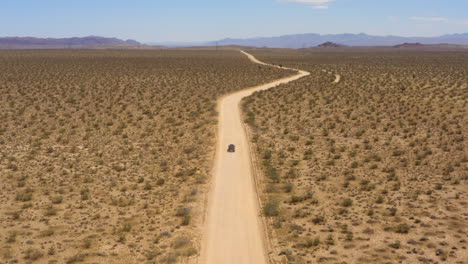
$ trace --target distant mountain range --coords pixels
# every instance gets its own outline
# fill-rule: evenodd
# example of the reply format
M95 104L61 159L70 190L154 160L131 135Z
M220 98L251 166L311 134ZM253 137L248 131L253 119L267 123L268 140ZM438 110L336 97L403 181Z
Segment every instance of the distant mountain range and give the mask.
M311 33L305 34L288 35L276 37L267 37L240 39L235 39L229 38L216 41L201 43L148 43L167 46L219 46L232 45L258 47L281 48L305 48L314 47L326 42L330 42L346 46L393 46L405 43L438 44L447 44L468 45L468 33L460 34L453 34L434 37L411 37L389 36L375 36L364 34L331 34L323 35Z
M136 48L148 48L153 49L161 46L174 47L193 47L226 46L261 47L276 48L296 48L325 47L330 48L346 46L395 46L407 43L400 47L415 47L415 42L419 45L454 44L455 45L468 45L468 33L446 35L435 37L410 37L388 36L375 36L364 34L333 34L323 35L311 33L305 34L288 35L276 37L268 37L241 39L233 39L229 38L217 41L203 42L180 43L176 42L156 43L151 43L143 44L134 40L125 40L95 36L64 38L45 38L23 37L0 37L0 49L34 49L57 48Z
M88 36L86 37L60 38L45 38L23 37L0 37L0 49L13 49L32 48L36 49L45 48L80 48L103 47L123 47L138 46L143 45L135 40L123 40L115 38L110 38L95 36Z

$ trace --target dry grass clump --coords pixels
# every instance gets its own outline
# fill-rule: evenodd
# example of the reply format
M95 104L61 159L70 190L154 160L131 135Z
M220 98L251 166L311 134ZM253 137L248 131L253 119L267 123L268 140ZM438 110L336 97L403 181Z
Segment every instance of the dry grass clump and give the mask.
M310 51L254 51L253 55L267 62L285 65L310 71L311 75L295 82L255 94L244 101L245 118L250 125L251 139L257 152L257 164L262 170L262 197L272 239L275 259L298 263L433 263L444 261L451 263L464 263L468 260L467 239L468 156L467 151L468 57L467 53L447 52L389 52L357 51L317 53ZM272 198L279 202L274 214L268 214ZM332 83L337 72L342 78L338 84Z
M45 263L140 263L145 262L170 263L191 257L199 252L199 237L196 227L214 154L216 123L216 100L220 95L289 75L287 71L252 64L244 55L233 51L90 51L54 50L48 51L0 51L0 227L0 263L40 262Z

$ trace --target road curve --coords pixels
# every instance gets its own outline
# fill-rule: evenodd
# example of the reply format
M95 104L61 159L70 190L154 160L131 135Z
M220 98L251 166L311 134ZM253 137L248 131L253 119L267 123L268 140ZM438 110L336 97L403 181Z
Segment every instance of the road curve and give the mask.
M339 83L341 79L341 75L337 74L335 74L335 79L333 83Z
M309 72L282 67L284 69L296 70L297 74L265 84L249 88L230 94L219 99L218 106L219 117L218 124L218 137L213 177L208 198L207 214L204 229L204 235L200 260L202 264L267 264L264 241L264 230L261 223L261 216L251 168L251 157L249 151L248 141L242 123L240 105L241 100L254 92L267 89L308 76ZM254 63L280 68L281 67L267 64L259 61L253 56L245 52L241 51ZM235 153L227 153L228 144L235 144L236 148Z

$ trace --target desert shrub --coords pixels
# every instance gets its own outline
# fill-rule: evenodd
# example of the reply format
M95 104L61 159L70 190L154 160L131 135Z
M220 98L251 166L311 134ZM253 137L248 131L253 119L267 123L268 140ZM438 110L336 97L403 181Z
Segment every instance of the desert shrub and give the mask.
M286 172L285 178L296 178L298 177L298 173L296 169L290 168L287 173Z
M267 160L264 160L265 171L268 178L272 180L271 181L276 183L280 181L278 172L276 168Z
M186 246L189 245L191 240L186 236L180 236L176 238L175 238L171 245L174 249L178 249Z
M51 256L55 255L56 251L54 247L52 247L54 246L50 247L47 253L47 254Z
M132 230L132 226L131 223L127 222L126 222L124 223L123 223L120 229L120 232L130 232Z
M345 181L343 184L343 188L348 188L349 186L349 181Z
M82 200L84 201L89 200L89 189L85 188L86 189L83 189L80 191L81 199Z
M63 199L63 197L61 196L55 196L51 198L51 200L53 204L58 204L62 203Z
M43 237L49 237L53 235L54 235L55 232L54 229L50 228L45 230L44 230L40 232L40 236Z
M23 191L21 192L19 192L16 196L16 200L19 201L24 202L31 201L32 199L32 194L31 192Z
M91 248L92 244L92 239L88 238L85 238L82 242L82 246L84 249L88 249Z
M207 177L205 175L201 174L197 174L196 177L196 183L198 184L202 184L206 183L206 181Z
M170 252L166 254L159 258L160 263L167 264L172 264L177 262L178 254L177 254L173 252Z
M39 259L43 256L43 252L40 251L40 250L32 248L28 248L24 253L24 259L34 261Z
M304 196L300 195L292 195L290 199L290 203L294 204L297 203L304 201L306 198Z
M54 208L53 206L50 206L44 211L44 215L47 216L53 216L57 215L58 209Z
M11 213L12 217L13 220L17 220L20 219L21 215L21 211L16 211Z
M316 215L316 216L312 218L312 222L317 225L320 224L326 223L325 222L325 217L322 215Z
M165 181L165 180L161 178L157 180L156 183L159 187L160 186L164 185Z
M383 203L384 199L383 196L378 196L376 200L376 203L379 204Z
M278 201L274 199L270 199L264 206L263 211L264 211L264 215L269 217L278 216L279 214L279 203Z
M7 244L8 243L12 243L16 242L16 238L18 233L15 231L12 231L8 232L6 239Z
M400 241L396 241L393 243L389 244L390 247L395 249L399 249L401 245Z
M285 183L283 187L284 191L284 192L289 193L293 190L293 184L291 183Z
M271 159L272 154L270 150L266 150L263 154L263 159Z
M180 206L179 206L176 212L176 216L180 217L184 217L190 214L191 210L191 208L190 207Z
M307 238L307 239L305 243L305 247L309 248L318 246L320 243L320 238L318 237L313 238L315 239Z
M400 224L398 225L394 228L394 229L396 233L398 233L407 234L409 231L411 227L407 224Z
M89 254L83 253L77 253L66 260L66 264L71 264L79 262L83 262L88 255Z
M157 256L161 255L161 252L158 250L150 250L145 252L145 256L147 260L152 260L156 258Z
M351 198L345 198L344 200L343 198L342 205L344 207L348 207L352 206L353 202Z
M197 255L198 252L196 248L190 247L186 249L181 252L181 255L187 257L193 256Z
M184 215L182 221L181 225L184 226L186 226L190 224L191 216L189 215Z

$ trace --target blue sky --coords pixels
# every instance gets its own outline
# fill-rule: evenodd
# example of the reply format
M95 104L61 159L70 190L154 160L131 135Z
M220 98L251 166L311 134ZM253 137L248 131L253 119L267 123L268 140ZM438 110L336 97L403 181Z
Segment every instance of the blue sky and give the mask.
M377 35L426 36L468 32L468 0L234 0L230 1L224 0L0 0L0 36L66 37L94 35L132 39L144 42L183 41L202 41L222 39L227 37L238 38L304 33L334 34L339 33L364 33Z

